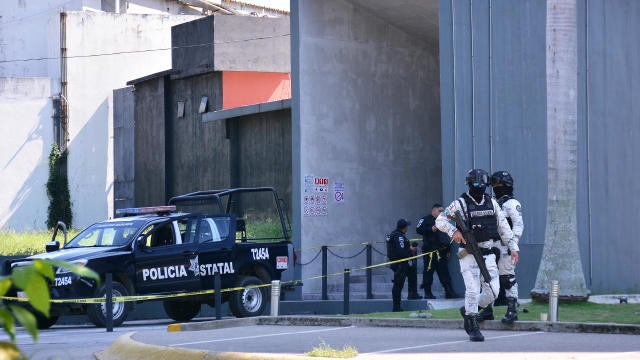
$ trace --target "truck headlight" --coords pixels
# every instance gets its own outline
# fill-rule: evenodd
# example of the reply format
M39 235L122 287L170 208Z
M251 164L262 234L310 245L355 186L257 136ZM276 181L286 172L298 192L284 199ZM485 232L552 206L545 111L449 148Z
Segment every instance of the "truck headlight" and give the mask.
M88 260L86 259L81 259L72 261L68 262L77 266L84 266L87 264ZM56 271L56 274L66 274L71 272L72 271L68 269L63 267L59 267Z

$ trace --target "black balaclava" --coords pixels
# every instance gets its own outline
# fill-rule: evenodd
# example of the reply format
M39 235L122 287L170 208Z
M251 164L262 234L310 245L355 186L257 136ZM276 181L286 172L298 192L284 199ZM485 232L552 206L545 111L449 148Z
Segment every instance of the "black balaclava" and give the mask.
M500 186L498 187L493 187L493 191L496 198L497 199L499 199L504 196L507 195L511 196L513 193L513 189L512 187L504 186Z
M469 193L474 200L479 204L482 200L483 196L485 193L486 187L479 187L469 186Z

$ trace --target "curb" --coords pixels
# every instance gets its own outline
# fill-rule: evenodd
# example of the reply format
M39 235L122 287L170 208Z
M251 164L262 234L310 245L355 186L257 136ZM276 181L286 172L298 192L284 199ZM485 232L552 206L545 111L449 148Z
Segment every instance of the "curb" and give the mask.
M169 325L170 331L192 331L251 325L314 326L335 326L386 327L463 329L463 321L455 319L410 319L404 318L400 319L388 318L383 319L375 318L347 317L334 316L330 317L306 316L282 316L276 317L264 316L258 317L235 319L215 320L192 323L173 324ZM608 323L545 322L539 321L517 321L512 324L505 324L498 320L488 320L480 323L482 330L536 331L554 332L589 333L628 334L635 335L640 335L640 325Z
M220 352L204 351L145 344L131 339L135 332L130 332L120 336L108 349L93 354L97 360L128 360L132 359L145 360L205 360L209 359L222 360L258 360L262 359L269 360L298 360L309 359L309 357L297 355L281 354L248 353L232 352Z

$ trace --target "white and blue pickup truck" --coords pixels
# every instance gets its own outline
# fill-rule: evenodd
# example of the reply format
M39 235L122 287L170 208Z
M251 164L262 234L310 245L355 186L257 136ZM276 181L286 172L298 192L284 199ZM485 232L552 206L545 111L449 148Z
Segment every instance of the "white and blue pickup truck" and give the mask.
M105 274L112 273L112 296L161 295L166 315L177 321L188 321L197 315L203 303L215 307L214 296L210 293L185 296L170 296L214 289L214 275L220 274L223 302L228 302L231 311L235 317L248 317L261 315L265 310L270 287L250 287L257 285L268 284L273 280L281 280L285 286L293 286L293 268L295 264L295 252L289 238L290 229L277 194L273 187L201 191L173 197L168 205L117 210L118 217L93 224L62 245L54 238L47 246L47 252L21 259L7 261L3 270L5 274L36 259L53 259L66 261L88 267L100 275L102 280L99 284L58 267L50 288L52 299L76 299L106 297ZM91 322L98 326L106 326L106 308L104 303L88 304L72 302L52 303L49 319L35 312L39 328L49 328L64 314L87 314ZM135 307L135 302L113 302L113 326L119 326ZM185 208L203 207L208 207L206 212L184 212ZM270 214L259 208L273 208ZM223 291L231 288L242 288L232 291Z

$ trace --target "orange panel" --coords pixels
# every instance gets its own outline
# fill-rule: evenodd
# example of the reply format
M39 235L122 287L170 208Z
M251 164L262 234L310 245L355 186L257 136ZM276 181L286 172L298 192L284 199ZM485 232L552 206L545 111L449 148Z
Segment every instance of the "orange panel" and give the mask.
M248 105L280 100L291 98L291 81L289 73L228 71L222 74L223 109L228 109Z

